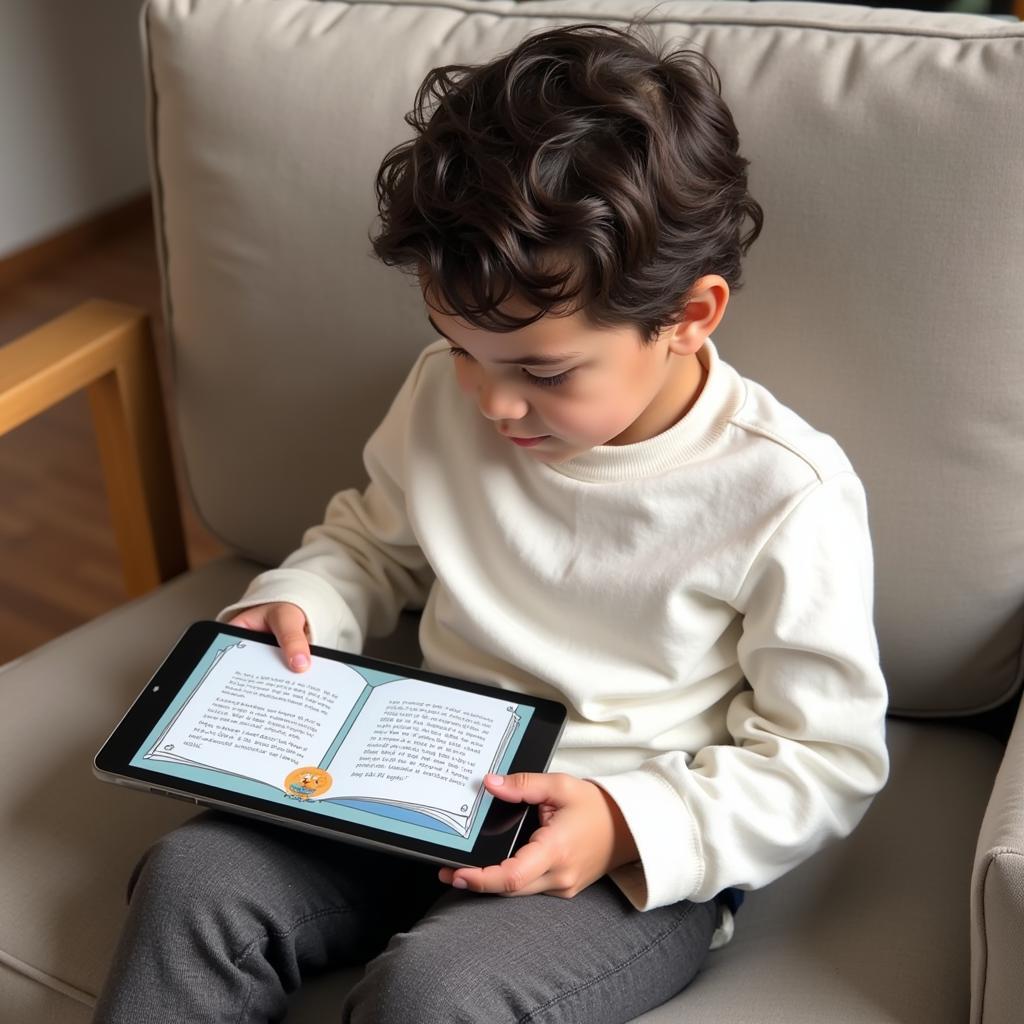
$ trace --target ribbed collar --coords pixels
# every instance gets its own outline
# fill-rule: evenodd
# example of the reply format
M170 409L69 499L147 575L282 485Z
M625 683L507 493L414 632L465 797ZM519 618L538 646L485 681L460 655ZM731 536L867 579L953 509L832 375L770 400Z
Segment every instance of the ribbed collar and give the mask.
M686 463L707 450L722 433L729 420L742 405L745 393L742 379L732 367L722 362L712 341L708 339L697 355L707 371L707 377L700 395L684 417L667 430L650 439L627 445L600 445L557 465L540 464L546 469L587 482L611 482L641 479L661 474Z

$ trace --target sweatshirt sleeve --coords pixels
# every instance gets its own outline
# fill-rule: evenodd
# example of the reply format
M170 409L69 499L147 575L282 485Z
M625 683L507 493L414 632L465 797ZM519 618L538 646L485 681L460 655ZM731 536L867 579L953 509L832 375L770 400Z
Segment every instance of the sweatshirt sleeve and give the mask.
M757 889L786 873L831 840L850 834L888 777L888 757L885 741L886 688L879 664L873 620L873 560L863 487L854 472L845 471L813 486L786 516L755 557L733 602L743 619L737 658L748 683L729 702L726 723L734 744L656 755L631 772L591 778L615 799L631 829L640 857L610 875L639 911L687 899L704 902L727 888Z
M256 576L240 599L217 614L217 621L226 621L246 607L271 602L291 602L302 608L307 618L307 630L311 643L356 653L361 651L368 636L388 635L394 628L403 607L422 608L433 581L433 573L418 543L407 514L403 484L410 408L430 350L426 350L415 363L386 415L365 446L363 456L370 482L363 493L351 488L335 494L327 506L324 521L304 532L301 547L286 557L281 566Z

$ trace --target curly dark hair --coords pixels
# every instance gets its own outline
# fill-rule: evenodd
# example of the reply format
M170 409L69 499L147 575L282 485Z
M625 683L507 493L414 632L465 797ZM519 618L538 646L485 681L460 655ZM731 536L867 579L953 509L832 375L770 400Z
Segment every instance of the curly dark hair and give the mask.
M646 342L679 318L696 279L712 272L739 288L741 257L760 233L764 212L747 191L747 161L738 154L738 131L722 95L719 74L704 55L694 50L659 51L653 41L640 38L645 26L635 20L623 29L588 22L531 35L508 53L484 65L447 65L428 72L405 119L417 135L386 153L374 182L381 227L371 238L374 253L383 263L416 273L441 306L433 307L485 330L513 332L551 312L563 316L580 309L593 326L635 325ZM517 318L498 308L511 297L524 300L536 314ZM742 235L746 217L753 225Z

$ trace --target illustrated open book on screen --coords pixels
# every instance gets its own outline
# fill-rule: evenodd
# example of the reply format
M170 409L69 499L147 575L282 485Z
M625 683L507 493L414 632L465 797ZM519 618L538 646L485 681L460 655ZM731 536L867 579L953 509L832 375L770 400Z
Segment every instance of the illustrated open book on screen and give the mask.
M532 709L509 701L315 656L309 670L294 674L283 664L280 649L223 635L223 644L201 663L133 763L142 768L156 761L215 772L218 786L230 785L223 776L261 784L267 793L327 812L352 808L468 838L490 799L482 787L484 773L501 770L513 753Z

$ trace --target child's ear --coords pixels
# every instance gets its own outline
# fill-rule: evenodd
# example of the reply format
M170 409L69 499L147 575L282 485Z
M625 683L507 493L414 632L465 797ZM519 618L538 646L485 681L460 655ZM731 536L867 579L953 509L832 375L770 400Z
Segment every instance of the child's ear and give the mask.
M694 284L681 317L677 322L665 328L662 334L667 337L670 351L682 355L689 355L697 352L718 325L723 317L729 300L730 290L728 283L720 275L705 275L697 280Z

